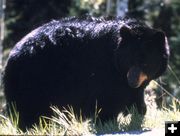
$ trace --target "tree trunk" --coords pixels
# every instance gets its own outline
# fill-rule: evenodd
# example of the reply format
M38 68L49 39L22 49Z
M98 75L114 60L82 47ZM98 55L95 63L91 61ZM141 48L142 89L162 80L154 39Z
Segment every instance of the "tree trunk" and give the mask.
M4 16L5 2L7 1L3 0L0 0L0 84L2 84L2 74L1 76L2 70L2 58L3 54L2 49L3 51L3 46L4 32Z
M128 11L128 1L130 0L117 0L116 3L117 7L116 8L116 15L122 17L124 17Z

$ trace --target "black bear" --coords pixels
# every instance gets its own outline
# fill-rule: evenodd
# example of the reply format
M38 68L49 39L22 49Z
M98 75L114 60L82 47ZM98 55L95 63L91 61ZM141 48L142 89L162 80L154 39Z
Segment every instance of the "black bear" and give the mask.
M159 77L166 69L169 56L169 48L166 36L162 31L153 29L141 22L131 18L97 18L88 16L86 17L76 17L66 18L56 21L52 21L34 30L17 43L10 53L4 72L4 89L7 103L15 102L17 109L20 114L20 123L21 127L29 126L38 120L41 115L47 116L51 114L50 106L55 105L60 107L70 105L72 105L77 114L81 109L82 115L89 116L94 114L96 102L98 107L102 109L99 117L103 120L107 120L116 116L121 111L125 113L127 108L136 105L140 114L145 114L146 108L144 101L144 89L151 80Z

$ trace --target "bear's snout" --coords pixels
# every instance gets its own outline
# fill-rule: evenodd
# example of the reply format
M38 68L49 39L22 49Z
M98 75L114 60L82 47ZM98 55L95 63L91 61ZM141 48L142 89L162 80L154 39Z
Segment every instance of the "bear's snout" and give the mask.
M131 67L127 74L127 78L129 86L133 88L137 88L141 86L144 82L145 81L148 79L148 76L141 70L142 69L137 66L132 66L134 67Z

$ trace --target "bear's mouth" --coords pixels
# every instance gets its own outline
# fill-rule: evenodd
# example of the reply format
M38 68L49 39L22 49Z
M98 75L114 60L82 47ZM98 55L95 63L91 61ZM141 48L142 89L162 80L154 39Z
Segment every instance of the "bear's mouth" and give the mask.
M127 78L129 86L133 88L137 88L141 86L144 82L145 81L148 79L148 76L141 70L142 69L137 66L134 66L130 68L127 74Z

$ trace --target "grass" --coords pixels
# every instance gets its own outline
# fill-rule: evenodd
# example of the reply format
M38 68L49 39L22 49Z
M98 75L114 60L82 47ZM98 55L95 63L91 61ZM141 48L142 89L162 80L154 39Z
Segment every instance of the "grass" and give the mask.
M147 130L155 128L164 128L165 121L176 121L180 120L180 110L176 107L180 107L179 103L178 103L174 101L171 110L169 109L164 108L160 110L151 108L148 108L147 113L144 118L140 115L138 114L136 109L135 108L131 108L128 115L124 116L120 113L118 117L118 123L115 119L104 123L96 121L97 122L93 122L89 119L85 120L82 120L82 116L78 117L75 114L72 107L68 107L68 109L64 109L60 111L59 109L55 107L51 107L51 108L54 112L54 116L50 117L41 117L40 120L39 124L34 125L29 129L25 132L21 131L18 127L18 116L17 112L12 116L8 118L2 115L0 115L0 134L3 135L22 135L26 134L31 135L90 135L99 134L112 133L116 133L124 131L139 130Z

